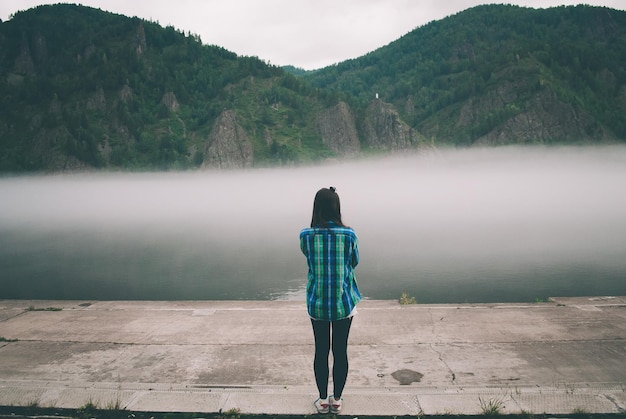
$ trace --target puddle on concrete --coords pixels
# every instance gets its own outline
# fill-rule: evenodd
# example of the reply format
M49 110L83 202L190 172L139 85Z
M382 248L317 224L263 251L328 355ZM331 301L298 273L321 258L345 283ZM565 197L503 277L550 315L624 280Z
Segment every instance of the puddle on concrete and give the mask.
M403 369L395 371L391 374L393 378L397 380L402 385L409 385L414 382L419 382L424 375L420 373L409 369Z

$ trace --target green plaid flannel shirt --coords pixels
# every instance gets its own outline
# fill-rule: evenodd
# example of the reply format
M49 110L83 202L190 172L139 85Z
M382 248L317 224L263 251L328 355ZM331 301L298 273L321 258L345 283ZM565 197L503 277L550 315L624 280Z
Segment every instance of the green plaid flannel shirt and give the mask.
M355 233L351 228L338 226L331 222L328 227L303 229L300 234L300 247L307 260L308 268L307 299L307 309L311 318L319 320L334 321L348 317L356 305L362 298L357 283L354 269L359 261L358 239Z

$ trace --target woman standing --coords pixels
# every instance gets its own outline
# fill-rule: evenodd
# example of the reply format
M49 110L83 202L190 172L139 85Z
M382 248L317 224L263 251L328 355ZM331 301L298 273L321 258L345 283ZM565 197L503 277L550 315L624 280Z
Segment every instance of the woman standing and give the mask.
M315 345L314 371L319 397L314 403L318 413L340 413L342 405L342 393L346 382L348 369L347 344L352 318L356 313L356 305L362 298L357 285L354 269L359 262L358 239L353 229L344 225L341 219L340 201L334 187L320 189L315 196L311 226L302 230L300 234L300 247L306 257L308 266L307 307L312 323ZM328 398L329 354L331 347L333 354L333 394Z

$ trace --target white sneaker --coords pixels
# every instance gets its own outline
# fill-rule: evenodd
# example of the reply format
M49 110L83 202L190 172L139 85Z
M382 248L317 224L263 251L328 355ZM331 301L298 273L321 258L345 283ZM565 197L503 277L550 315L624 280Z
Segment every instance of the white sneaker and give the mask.
M314 403L315 408L316 408L318 413L323 414L329 413L330 407L328 398L326 399L322 399L318 398Z
M335 399L332 395L329 399L330 405L330 412L334 414L340 413L342 407L342 403L343 399L342 398L338 399Z

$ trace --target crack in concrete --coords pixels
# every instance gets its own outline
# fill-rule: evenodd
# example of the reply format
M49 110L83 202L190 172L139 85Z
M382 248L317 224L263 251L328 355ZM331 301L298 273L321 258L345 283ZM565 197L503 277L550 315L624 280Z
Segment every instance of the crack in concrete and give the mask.
M615 406L616 410L620 413L626 413L626 407L622 406L615 398L608 394L602 394L602 396L603 396L607 399Z
M452 369L444 359L442 353L435 348L433 343L428 344L428 345L432 351L436 354L439 360L445 367L449 372L451 376L451 383L455 385L456 375ZM438 342L442 342L441 341L435 330L435 321L433 317L433 313L430 309L429 312L432 327L431 330L433 335ZM440 319L443 320L443 317Z
M24 315L30 312L28 311L30 310L25 309L24 310L14 315L1 320L0 321L1 322L7 322L16 318Z
M429 344L430 349L437 355L438 359L445 367L449 372L451 377L451 383L455 385L456 375L454 372L448 364L444 359L442 353L436 349L435 350L434 344Z

